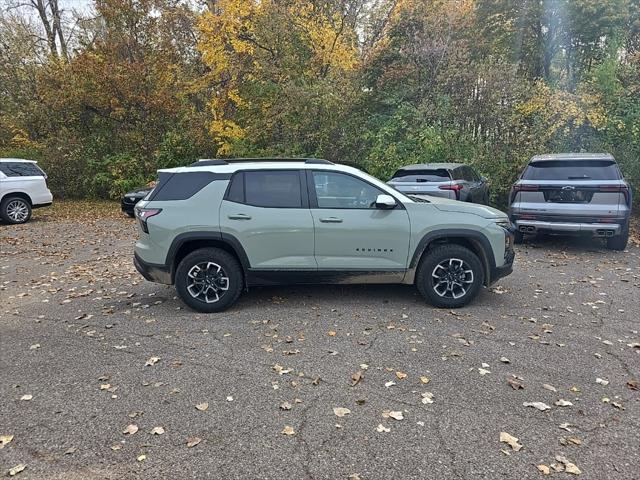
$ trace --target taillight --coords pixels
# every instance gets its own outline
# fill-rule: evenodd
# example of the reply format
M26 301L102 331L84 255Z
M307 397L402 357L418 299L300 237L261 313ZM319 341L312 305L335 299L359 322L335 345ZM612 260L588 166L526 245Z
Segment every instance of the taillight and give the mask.
M528 184L517 184L512 187L510 203L514 201L516 196L518 192L523 191L538 191L539 187L538 185Z
M149 233L148 229L147 220L152 217L159 214L163 209L151 208L136 208L135 210L136 216L140 223L141 228L145 233Z
M456 200L460 200L460 192L463 188L463 185L459 184L452 184L450 185L440 185L438 188L442 190L449 190L454 191L456 196Z
M598 191L605 192L618 192L623 193L625 199L625 203L630 204L630 194L629 187L625 185L614 185L612 186L600 186Z

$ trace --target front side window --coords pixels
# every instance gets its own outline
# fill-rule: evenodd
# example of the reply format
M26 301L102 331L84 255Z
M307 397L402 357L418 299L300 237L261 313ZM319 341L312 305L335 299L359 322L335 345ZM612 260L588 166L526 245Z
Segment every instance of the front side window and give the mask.
M245 203L253 206L275 208L302 208L302 202L300 176L299 171L246 171L244 174L244 189Z
M318 171L313 173L314 184L319 208L336 209L374 209L378 195L387 193L361 180L346 174L331 172Z
M28 162L0 162L0 169L7 177L30 176L44 176L43 172L36 164Z

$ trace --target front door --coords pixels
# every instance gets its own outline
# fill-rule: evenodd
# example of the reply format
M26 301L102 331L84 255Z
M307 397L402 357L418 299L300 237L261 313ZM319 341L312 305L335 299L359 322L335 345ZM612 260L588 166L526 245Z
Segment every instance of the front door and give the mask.
M311 211L315 228L315 256L319 270L395 272L400 280L407 265L410 233L410 225L407 211L399 204L393 209L385 210L376 208L375 202L378 195L388 193L357 177L341 172L315 170L308 173L311 195Z
M241 243L247 255L251 268L255 270L317 270L314 255L314 224L308 205L308 199L306 189L306 180L299 170L248 170L243 172L238 172L232 177L230 186L220 208L220 227L222 233L232 235Z

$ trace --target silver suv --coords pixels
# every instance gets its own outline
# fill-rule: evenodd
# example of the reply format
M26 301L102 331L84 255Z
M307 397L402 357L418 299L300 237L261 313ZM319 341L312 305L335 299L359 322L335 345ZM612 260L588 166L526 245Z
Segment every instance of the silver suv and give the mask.
M516 227L516 242L522 241L525 234L546 233L565 233L584 234L606 239L608 248L616 250L625 250L628 241L629 231L629 222L632 202L630 186L624 179L613 157L609 154L565 153L533 156L517 183L513 185L510 195L509 217Z
M437 198L424 199L404 195L377 179L352 167L315 159L238 160L203 160L191 166L159 171L158 183L152 192L135 206L139 227L139 238L135 247L134 265L146 279L165 284L174 284L180 297L193 309L204 312L221 311L232 305L246 286L293 283L390 283L413 284L430 304L453 309L465 305L475 297L481 288L510 273L514 257L513 236L507 216L496 209Z
M481 176L470 166L459 163L429 163L427 164L418 164L405 166L396 171L387 184L406 194L435 196L468 202L483 204L489 204L489 192L487 179Z

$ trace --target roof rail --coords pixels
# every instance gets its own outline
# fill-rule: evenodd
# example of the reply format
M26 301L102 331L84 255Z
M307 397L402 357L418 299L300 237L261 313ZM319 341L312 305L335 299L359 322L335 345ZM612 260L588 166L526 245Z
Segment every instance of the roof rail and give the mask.
M312 158L270 158L266 157L264 158L240 158L218 159L202 159L189 165L190 167L202 166L225 165L233 163L269 162L303 162L307 164L324 164L333 165L333 162L328 161L328 160Z

